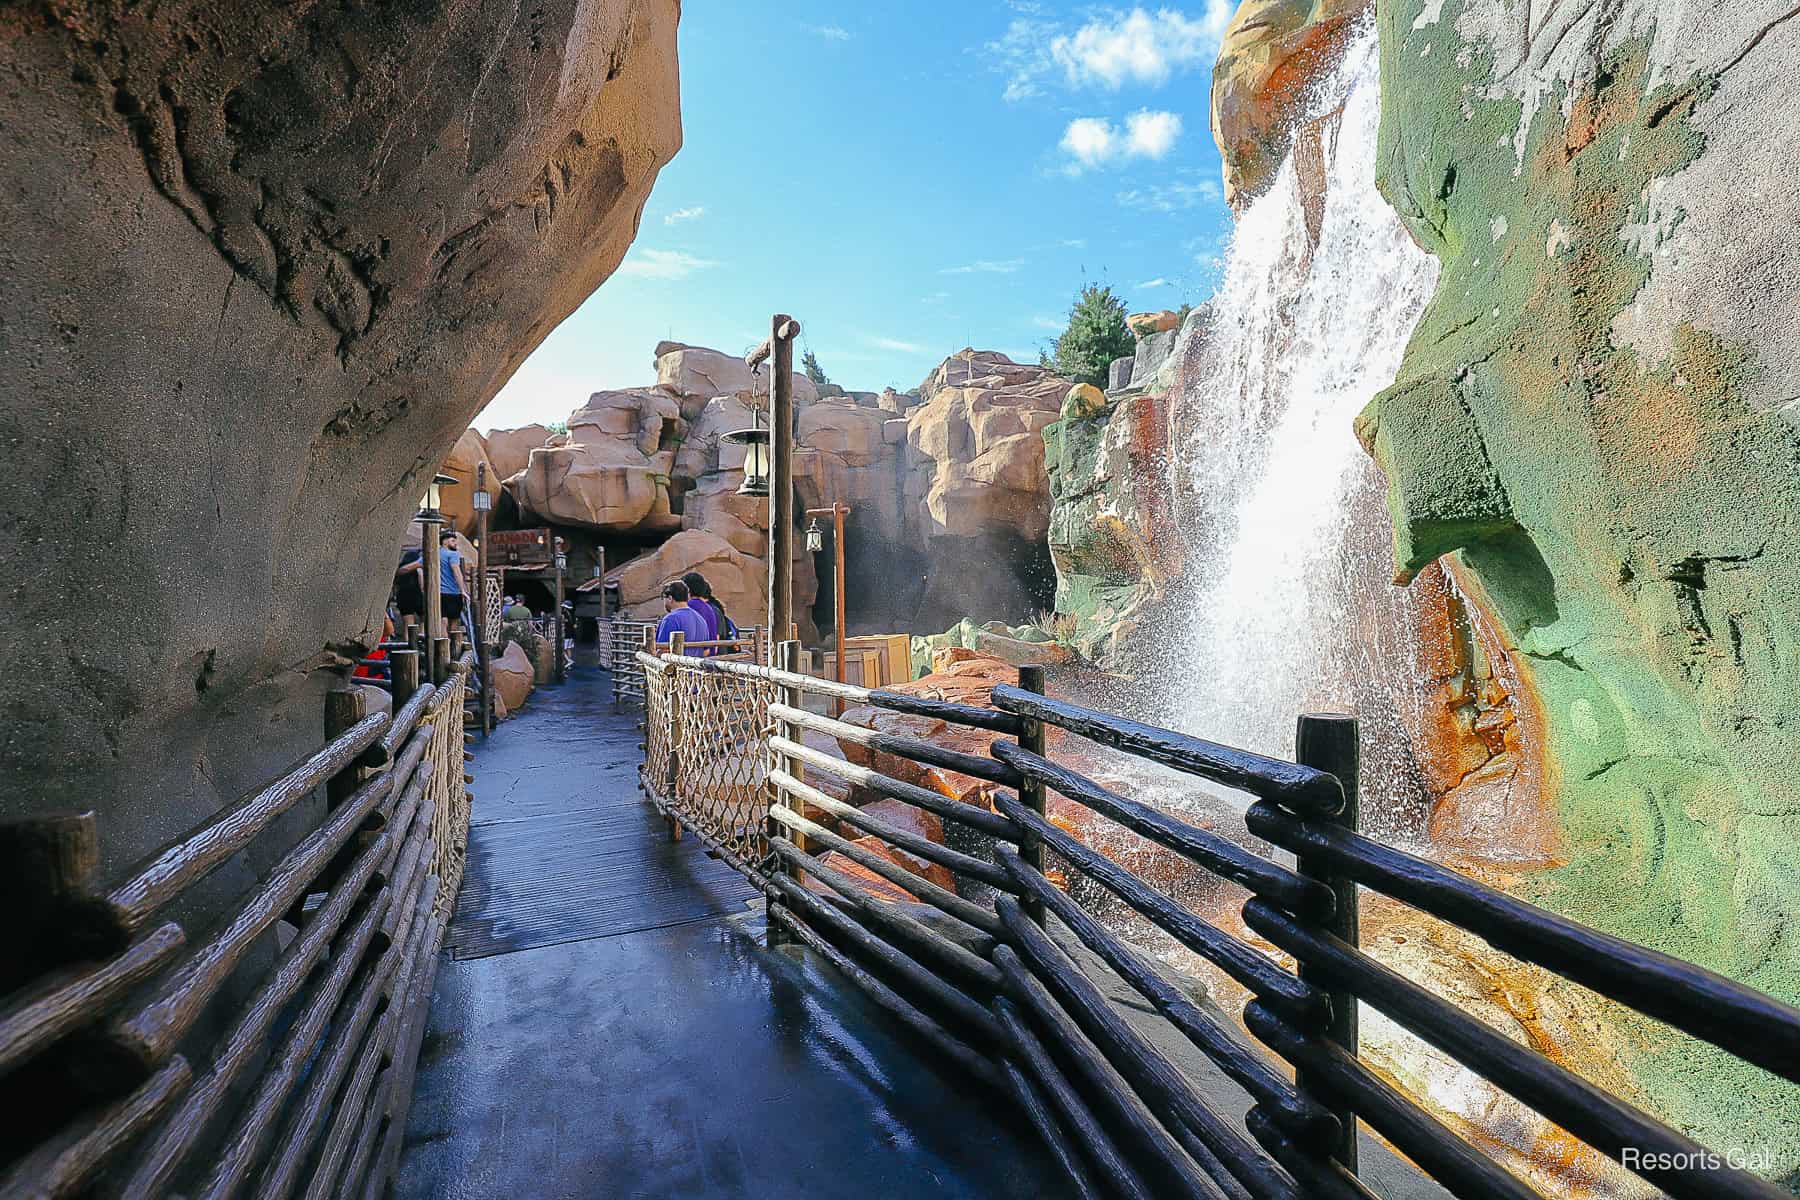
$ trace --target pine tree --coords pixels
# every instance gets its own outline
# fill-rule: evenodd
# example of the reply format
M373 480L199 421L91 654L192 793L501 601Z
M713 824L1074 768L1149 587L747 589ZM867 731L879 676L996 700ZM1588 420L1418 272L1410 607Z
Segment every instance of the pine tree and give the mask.
M1105 387L1110 365L1114 360L1135 353L1136 341L1126 323L1127 310L1123 299L1115 296L1109 286L1085 284L1070 311L1068 326L1058 339L1050 359L1058 373L1075 381Z
M819 388L822 394L831 383L812 351L808 349L802 355L802 372Z

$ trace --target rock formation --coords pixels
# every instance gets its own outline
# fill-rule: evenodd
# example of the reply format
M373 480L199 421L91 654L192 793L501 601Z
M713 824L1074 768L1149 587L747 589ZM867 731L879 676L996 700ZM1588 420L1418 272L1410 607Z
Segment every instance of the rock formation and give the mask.
M1559 806L1569 863L1542 881L1542 899L1587 922L1725 972L1791 1002L1800 999L1800 951L1791 916L1799 904L1796 663L1800 663L1800 444L1792 400L1800 277L1791 103L1775 103L1800 49L1800 28L1774 3L1702 10L1636 5L1577 9L1529 28L1522 10L1480 0L1382 6L1384 191L1421 245L1439 257L1443 272L1396 381L1366 412L1360 429L1388 477L1397 573L1405 579L1448 552L1481 581L1512 653L1543 700L1547 747L1562 773ZM1794 1093L1716 1053L1662 1040L1637 1073L1676 1120L1716 1144L1778 1144L1791 1164Z
M152 6L96 1L8 8L0 43L8 128L0 202L7 284L0 305L8 352L0 366L0 440L7 448L0 521L0 661L12 683L0 705L0 811L99 808L105 873L118 868L319 746L327 663L375 638L396 545L432 471L515 367L622 260L655 176L680 145L674 0L547 0L516 23L462 0L430 6L231 5L195 0ZM234 863L206 886L238 891L258 865Z
M1226 30L1214 71L1212 94L1212 128L1223 160L1225 199L1238 211L1266 188L1297 140L1307 133L1305 118L1314 112L1332 109L1336 99L1317 95L1315 86L1341 59L1352 26L1372 8L1369 0L1244 0Z

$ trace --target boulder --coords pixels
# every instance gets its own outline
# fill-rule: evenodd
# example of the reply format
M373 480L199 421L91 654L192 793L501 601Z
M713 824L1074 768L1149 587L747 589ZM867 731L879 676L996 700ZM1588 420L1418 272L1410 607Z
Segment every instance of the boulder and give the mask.
M744 362L743 356L667 340L656 347L657 385L683 398L683 408L691 414L712 397L753 395L767 398L769 390L769 368L766 362L753 369ZM820 399L818 387L803 373L795 371L792 382L793 396L797 407L813 404Z
M319 748L327 668L376 640L397 546L431 475L518 364L620 264L656 178L681 143L674 0L544 0L515 22L468 0L421 5L45 5L7 8L0 44L7 132L0 170L6 285L0 292L0 436L8 460L0 478L0 662L10 683L0 709L0 818L95 809L101 836L100 883ZM316 821L320 802L306 800L269 836L183 896L198 930L270 865L285 834Z
M443 485L440 492L440 508L449 526L470 534L476 529L473 499L480 467L486 465L486 486L491 498L500 492L503 482L488 457L484 436L471 428L464 431L444 462L442 473L456 477L456 483Z
M537 683L536 665L517 642L507 641L501 653L493 658L491 668L497 700L501 702L506 713L516 712L524 703Z
M560 524L585 527L612 534L644 534L678 529L682 521L671 505L670 480L683 423L676 397L658 387L595 392L584 406L569 416L567 442L532 450L525 470L507 482L522 509Z
M1156 312L1133 314L1126 318L1128 327L1136 338L1141 340L1152 335L1177 329L1181 323L1181 315L1173 310L1161 310Z
M1371 6L1370 0L1243 0L1226 29L1214 70L1211 103L1213 132L1222 157L1225 199L1238 213L1270 184L1293 145L1297 120L1314 101L1315 86L1335 69L1354 29Z
M516 428L491 430L485 437L484 442L488 459L501 479L509 478L526 468L531 451L546 445L552 435L548 427L536 423Z

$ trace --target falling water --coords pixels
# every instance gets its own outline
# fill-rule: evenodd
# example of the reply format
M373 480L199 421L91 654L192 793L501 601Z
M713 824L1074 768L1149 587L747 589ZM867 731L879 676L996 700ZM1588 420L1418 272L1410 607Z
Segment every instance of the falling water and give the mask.
M1436 261L1414 245L1375 185L1379 101L1376 40L1372 26L1355 39L1337 75L1319 88L1321 171L1305 172L1291 155L1269 191L1242 214L1206 324L1183 348L1183 388L1175 398L1174 483L1187 550L1194 619L1171 645L1170 671L1189 681L1164 715L1175 725L1213 739L1273 754L1292 754L1295 714L1324 709L1357 711L1364 723L1366 790L1399 836L1416 831L1421 813L1398 712L1413 661L1406 593L1393 587L1381 477L1352 434L1355 415L1395 376L1408 336L1436 281ZM1323 178L1317 244L1308 235L1305 197Z

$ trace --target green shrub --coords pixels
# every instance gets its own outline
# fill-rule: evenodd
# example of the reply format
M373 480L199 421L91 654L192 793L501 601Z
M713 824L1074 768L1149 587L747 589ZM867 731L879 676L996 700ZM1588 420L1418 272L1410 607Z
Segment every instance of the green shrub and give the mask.
M1109 286L1085 284L1070 311L1068 326L1057 340L1053 352L1047 356L1048 362L1059 374L1078 382L1105 388L1110 364L1116 359L1135 354L1136 340L1126 323L1127 310L1123 299L1115 295Z

